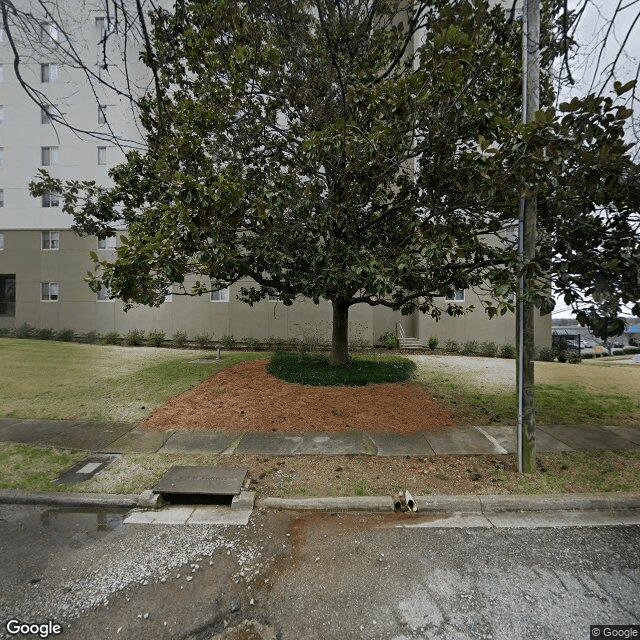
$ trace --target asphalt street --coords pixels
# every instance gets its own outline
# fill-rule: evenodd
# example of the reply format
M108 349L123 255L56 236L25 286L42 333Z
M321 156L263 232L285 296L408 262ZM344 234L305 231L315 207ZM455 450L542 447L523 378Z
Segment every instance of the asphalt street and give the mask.
M332 514L255 510L247 527L204 525L122 525L122 512L64 510L35 506L0 505L0 636L5 637L44 637L11 634L6 622L61 625L64 640L123 638L129 639L250 640L421 640L433 638L511 640L590 639L590 624L640 624L640 526L494 527L459 528L397 527L401 524L429 524L429 518L406 514Z

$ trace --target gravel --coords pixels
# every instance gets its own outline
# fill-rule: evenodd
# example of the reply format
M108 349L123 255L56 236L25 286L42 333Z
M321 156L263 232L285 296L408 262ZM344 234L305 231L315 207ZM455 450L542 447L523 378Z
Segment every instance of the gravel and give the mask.
M515 360L497 358L433 355L409 355L408 357L413 360L424 370L431 373L435 371L444 372L454 375L462 374L466 382L479 386L485 387L489 385L506 389L511 389L515 388L516 369Z

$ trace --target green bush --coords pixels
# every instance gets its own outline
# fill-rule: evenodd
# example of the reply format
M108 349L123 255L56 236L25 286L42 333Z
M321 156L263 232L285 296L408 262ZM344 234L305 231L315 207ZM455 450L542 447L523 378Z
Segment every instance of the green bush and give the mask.
M184 347L187 345L188 341L187 333L183 331L178 331L173 334L172 339L175 346L180 347Z
M124 338L125 344L128 346L140 346L144 344L145 338L145 332L142 330L137 330L133 329L128 332Z
M93 330L79 336L79 341L83 343L90 344L94 344L103 341L99 333Z
M623 348L623 353L626 354L635 354L640 353L640 348L636 347L627 347Z
M15 338L34 338L36 334L36 329L32 326L25 322L21 325L15 330Z
M11 337L15 336L15 329L12 327L0 327L0 337Z
M232 335L223 335L219 342L225 349L230 350L235 348L237 344L236 338Z
M165 339L165 332L157 330L153 330L149 332L147 339L148 344L155 347L160 347L164 345Z
M35 336L37 339L44 340L53 340L55 333L52 328L41 328L36 331Z
M252 351L258 351L262 349L262 343L259 339L251 337L246 337L242 339L242 341L246 348Z
M500 357L507 359L514 359L516 356L516 351L514 346L510 344L503 344L500 349Z
M398 337L394 331L388 331L380 336L379 341L383 347L390 349L398 348L400 346Z
M479 352L481 356L488 357L496 357L498 353L498 347L496 343L489 341L485 341L480 344L479 348Z
M433 351L437 349L439 341L437 336L430 336L428 340L428 348Z
M549 347L543 347L538 350L538 354L537 361L552 362L555 360L555 354L553 349Z
M194 335L194 341L198 348L205 349L210 348L212 344L212 336L210 336L206 333L202 334Z
M567 362L573 364L578 364L582 361L582 357L578 351L573 351L572 349L567 355Z
M557 353L557 358L558 362L562 363L566 363L567 361L567 352L562 350Z
M447 340L444 346L444 350L447 352L454 353L458 353L460 349L458 342L454 340Z
M109 332L101 337L100 340L101 344L106 345L117 345L121 344L121 338L118 332Z
M462 348L462 355L467 356L474 356L479 353L479 349L478 342L474 340L469 341L465 342Z
M71 329L66 328L56 332L54 339L58 341L70 342L74 340L75 336L75 332Z

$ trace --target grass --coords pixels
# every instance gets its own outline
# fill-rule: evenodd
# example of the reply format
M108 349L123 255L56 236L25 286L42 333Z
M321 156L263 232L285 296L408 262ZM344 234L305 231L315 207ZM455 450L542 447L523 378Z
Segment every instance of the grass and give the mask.
M67 419L134 422L145 417L171 397L184 392L218 371L238 362L265 357L265 353L240 352L223 354L219 365L209 352L145 347L122 347L18 339L0 338L0 417L43 419ZM195 364L195 359L212 356L211 364Z
M274 356L266 369L274 376L287 382L317 386L336 386L340 385L359 386L371 383L396 382L407 380L416 368L415 363L403 357L391 355L374 355L364 356L358 355L351 360L350 364L343 366L334 366L329 364L328 357L323 354L302 354L278 351Z
M535 362L535 385L536 419L539 424L633 425L640 423L640 367L610 364L599 360L578 364ZM415 373L414 378L450 407L458 424L513 424L517 417L517 402L515 382L509 387L483 382L481 376L463 376L460 372L436 370L420 365Z

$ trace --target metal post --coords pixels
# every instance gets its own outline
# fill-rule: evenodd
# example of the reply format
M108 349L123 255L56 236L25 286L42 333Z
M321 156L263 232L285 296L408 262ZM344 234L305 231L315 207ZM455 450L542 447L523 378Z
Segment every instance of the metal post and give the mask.
M528 289L530 274L521 274L519 282L517 313L517 334L518 356L517 378L518 394L518 426L517 431L518 467L519 473L530 473L535 471L535 446L534 371L533 366L535 346L534 341L534 306L524 298ZM532 122L539 107L539 53L540 31L540 0L523 0L523 123ZM523 194L520 203L519 228L519 253L525 266L535 258L536 240L536 195Z

